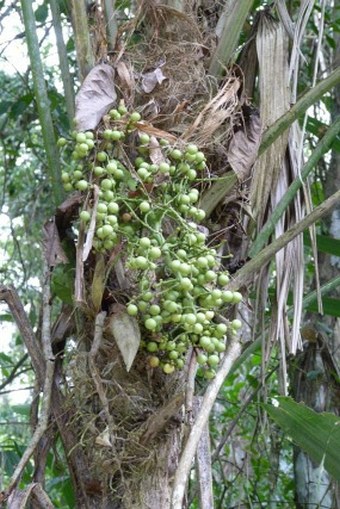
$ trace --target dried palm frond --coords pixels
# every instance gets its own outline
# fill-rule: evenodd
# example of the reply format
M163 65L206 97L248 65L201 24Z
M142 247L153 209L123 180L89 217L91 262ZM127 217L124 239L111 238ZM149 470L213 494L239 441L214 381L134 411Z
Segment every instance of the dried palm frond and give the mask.
M301 345L300 330L303 290L303 241L301 235L276 254L276 308L273 314L271 327L272 339L279 342L281 353L281 371L282 375L281 386L284 392L286 387L286 349L294 353ZM260 16L256 41L260 75L259 88L261 100L260 114L264 129L272 124L289 109L290 104L288 36L282 22L277 22L266 12ZM251 187L251 199L258 230L262 228L263 224L286 192L290 184L299 174L298 153L301 137L298 126L294 124L290 130L283 133L259 158L254 169L254 175ZM281 236L290 226L302 219L304 213L301 195L297 194L294 202L275 226L275 237ZM266 301L269 267L263 270L257 282L258 288L257 316L261 319ZM291 332L286 313L286 304L291 287L294 298L294 318ZM264 353L264 362L268 359L271 346L267 344Z
M260 74L259 85L261 101L260 110L260 116L264 130L272 124L289 109L289 99L290 93L288 83L288 66L287 62L288 52L288 42L283 25L277 22L267 13L263 13L260 19L256 41ZM281 136L258 159L254 169L254 173L250 191L251 200L255 218L260 229L262 225L271 192L276 187L283 159L286 151L288 136L288 131Z
M282 24L274 20L268 12L263 12L259 18L256 39L256 46L260 77L259 82L259 91L261 100L260 113L263 129L267 128L286 112L289 106L288 65L287 61L288 53L288 39ZM253 177L250 189L250 198L257 227L259 231L266 219L273 201L273 192L276 188L280 177L281 170L285 156L288 138L288 132L284 132L258 159L255 165ZM262 268L257 281L257 295L255 307L258 324L261 330L267 298L267 290L269 282L269 266ZM265 365L270 355L272 342L262 337L262 344L263 358L262 373L265 373ZM273 329L282 331L280 318L275 310L270 328L274 333L268 336L272 338L277 337ZM284 361L284 335L280 334L282 358ZM282 373L286 373L286 366L283 365Z

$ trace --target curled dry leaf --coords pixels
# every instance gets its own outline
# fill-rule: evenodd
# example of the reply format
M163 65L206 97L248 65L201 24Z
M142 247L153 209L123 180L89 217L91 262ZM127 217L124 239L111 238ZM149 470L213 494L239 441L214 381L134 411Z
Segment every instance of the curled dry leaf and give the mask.
M109 319L109 329L113 336L116 342L124 361L127 371L129 371L138 351L141 339L141 334L137 320L126 312L125 306L117 304L112 307L112 313Z
M151 136L150 141L150 158L153 164L160 164L160 163L165 161L165 158L161 149L158 141L156 137L155 136Z
M133 104L134 100L135 85L135 81L132 70L130 65L118 59L119 60L115 67L119 78L120 83L119 84L124 96L126 102Z
M83 200L82 194L77 192L69 196L62 204L58 206L55 217L56 225L61 235L69 228L77 215L79 207Z
M159 84L160 84L166 79L168 79L164 75L160 67L158 67L154 70L149 72L142 75L142 88L145 93L151 93L155 87Z
M111 448L112 446L110 439L110 436L108 428L106 428L101 434L96 437L95 442L98 445Z
M262 131L260 118L258 112L252 112L249 116L245 123L244 128L236 132L230 142L228 153L228 160L230 165L241 182L248 178L252 166L256 159L259 146L261 139L261 133Z
M114 83L114 77L115 73L113 68L109 65L104 63L96 66L92 69L85 79L76 97L76 118L77 128L81 131L95 129L103 117L110 109L115 104L117 96Z
M68 259L61 244L58 230L56 224L55 217L51 218L53 219L48 220L45 224L43 228L43 243L44 253L47 263L49 267L54 267L60 263L67 263Z
M99 254L97 257L91 288L91 296L94 309L98 312L101 306L102 301L105 287L105 261L103 255Z

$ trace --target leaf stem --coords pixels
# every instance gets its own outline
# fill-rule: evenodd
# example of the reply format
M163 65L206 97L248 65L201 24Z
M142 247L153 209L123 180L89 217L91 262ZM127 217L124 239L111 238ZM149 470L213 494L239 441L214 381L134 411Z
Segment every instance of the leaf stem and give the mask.
M249 281L256 272L262 267L267 264L278 251L284 247L298 235L302 233L307 228L328 213L336 204L340 199L340 190L338 190L303 219L292 227L257 254L256 258L252 259L243 266L237 273L235 278L228 286L228 290L235 290L249 283Z
M23 15L27 45L31 65L34 91L37 104L38 113L42 131L42 135L47 158L47 167L52 189L52 195L56 206L63 201L63 190L61 182L60 173L59 153L56 143L56 139L51 116L50 103L48 98L40 52L39 43L36 30L35 19L32 4L32 0L21 0L22 11Z
M53 23L56 39L61 75L65 97L66 108L70 126L71 126L75 115L74 102L75 102L73 84L68 64L68 57L66 48L63 37L59 5L57 0L50 0L50 4L52 13Z

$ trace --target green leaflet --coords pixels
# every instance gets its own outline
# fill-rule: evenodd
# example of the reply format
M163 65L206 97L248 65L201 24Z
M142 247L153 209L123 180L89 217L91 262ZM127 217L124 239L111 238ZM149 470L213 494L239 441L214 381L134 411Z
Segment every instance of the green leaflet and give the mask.
M323 308L324 314L329 316L340 317L340 299L324 297L322 297ZM306 310L313 312L318 313L318 308L316 300L315 301L309 304L306 308Z
M334 238L329 236L323 235L317 235L316 238L318 251L324 252L335 256L340 257L340 240ZM311 242L309 234L306 232L304 235L304 244L309 247L311 247Z
M330 413L318 413L307 407L301 403L297 403L292 399L288 397L278 397L279 407L267 404L263 405L268 413L282 429L286 433L290 436L295 443L309 455L312 460L318 464L322 463L324 467L335 479L340 480L340 418Z

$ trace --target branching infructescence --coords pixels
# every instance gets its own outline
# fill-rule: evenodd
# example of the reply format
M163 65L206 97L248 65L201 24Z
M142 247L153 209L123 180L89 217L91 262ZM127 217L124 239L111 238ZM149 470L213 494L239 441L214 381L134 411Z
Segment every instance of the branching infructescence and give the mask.
M227 329L234 333L242 326L239 320L219 324L215 317L228 306L239 303L242 298L241 293L228 291L224 288L229 282L229 274L220 268L216 250L207 245L208 239L201 224L206 213L197 206L200 196L198 185L205 175L207 165L205 155L192 143L185 143L179 140L173 145L173 135L166 139L154 136L157 130L143 122L138 112L128 113L126 107L122 104L103 119L103 126L95 132L74 132L70 142L63 138L59 140L59 146L72 146L71 161L62 172L65 191L77 190L85 193L83 209L79 215L79 231L87 234L86 247L109 257L115 250L123 254L125 267L133 276L135 281L127 291L129 299L124 302L128 314L137 318L143 333L141 346L149 353L148 362L152 368L161 367L166 374L182 368L189 348L195 348L201 371L207 379L214 377L221 353L225 351Z

